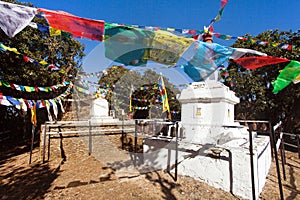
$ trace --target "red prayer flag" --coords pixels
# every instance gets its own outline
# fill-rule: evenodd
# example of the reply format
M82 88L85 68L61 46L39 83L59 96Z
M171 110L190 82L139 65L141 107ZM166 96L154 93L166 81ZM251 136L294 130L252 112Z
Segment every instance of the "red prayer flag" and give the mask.
M290 60L283 58L268 56L263 56L259 57L255 56L251 56L249 57L245 57L233 60L235 62L245 68L250 69L256 69L264 66L281 63L284 62L289 62Z
M56 29L62 30L66 32L71 33L73 37L74 37L86 38L94 40L102 41L103 37L104 30L105 24L104 26L104 21L100 20L93 20L91 19L78 17L62 11L53 11L41 8L38 10L44 13L46 18L51 26L52 27Z
M221 0L221 8L220 6L221 9L225 7L228 2L228 0Z
M23 58L25 62L29 62L29 57L24 55L23 54Z
M11 88L14 89L15 89L15 85L14 87L13 83L9 83Z

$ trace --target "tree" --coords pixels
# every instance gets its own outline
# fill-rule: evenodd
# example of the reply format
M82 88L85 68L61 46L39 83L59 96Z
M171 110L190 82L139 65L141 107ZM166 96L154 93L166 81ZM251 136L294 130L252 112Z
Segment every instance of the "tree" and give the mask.
M235 86L232 88L240 98L241 102L236 107L236 119L255 119L270 120L274 125L280 121L283 122L282 126L286 132L293 132L300 127L300 113L299 109L300 97L300 89L299 85L291 84L277 94L272 94L273 87L270 83L275 80L279 73L288 63L285 63L267 66L251 71L240 66L233 62L230 62L228 69L230 76L233 81ZM271 56L287 58L287 59L299 61L300 49L300 29L296 32L288 31L268 30L255 37L248 35L244 36L249 40L237 40L233 47L245 48L257 50L266 53ZM278 47L278 44L289 44L294 46L293 50L288 50ZM257 41L265 41L271 43L267 45L259 45Z
M73 81L73 79L76 75L77 71L81 64L81 58L85 55L83 54L84 46L78 41L65 36L55 36L51 37L37 29L28 26L13 37L9 37L0 29L0 42L7 47L15 48L22 54L17 54L10 51L1 51L0 54L1 61L0 70L0 80L5 82L23 86L35 86L42 87L55 85L67 81ZM62 87L49 92L37 91L39 92L33 92L19 91L2 85L0 88L0 93L5 96L9 96L31 100L36 100L40 99L44 100L53 98L64 92L68 87ZM2 106L0 121L7 123L10 121L14 122L23 117L23 114L29 118L29 124L30 122L30 116L29 112L24 114L19 110L14 107L10 107ZM30 62L26 62L23 56L26 56L38 62L43 60L49 64L59 67L60 71L52 71L47 67L37 63ZM35 18L32 21L38 24L49 26L45 19ZM32 7L33 5L29 3L24 4L13 0L4 0L4 1L17 4L21 4ZM37 118L39 119L39 124L44 122L47 119L41 115ZM18 125L13 122L9 128L22 127L22 124ZM38 115L40 114L42 109L39 109Z

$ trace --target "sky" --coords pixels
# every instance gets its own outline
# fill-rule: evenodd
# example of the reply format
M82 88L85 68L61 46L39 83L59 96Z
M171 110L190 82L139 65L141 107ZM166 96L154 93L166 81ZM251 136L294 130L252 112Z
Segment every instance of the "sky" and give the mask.
M220 0L155 0L148 1L144 0L75 0L53 0L49 1L43 0L31 0L27 1L21 0L21 2L31 2L35 7L53 10L60 10L85 18L104 20L105 22L125 24L140 25L174 28L178 28L202 30L204 26L208 26L210 22L218 13L220 6ZM248 34L255 36L265 31L270 30L279 29L279 31L298 31L300 23L300 1L298 0L239 0L229 0L225 8L221 19L214 24L214 31L223 34L235 36L241 36ZM100 71L90 66L95 65L100 61L105 63L108 62L103 55L99 55L103 50L101 42L84 39L79 40L86 46L84 62L87 71ZM214 42L225 46L229 46L235 42L234 40L225 41L214 37Z

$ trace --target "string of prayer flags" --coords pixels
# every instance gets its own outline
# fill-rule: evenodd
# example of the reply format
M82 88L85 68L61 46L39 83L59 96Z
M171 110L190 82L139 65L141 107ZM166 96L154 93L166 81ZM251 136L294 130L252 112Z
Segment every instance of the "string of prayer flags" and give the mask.
M37 29L42 32L51 36L62 36L67 38L71 38L73 36L69 33L58 29L52 28L54 27L39 24L32 22L28 25L31 27Z
M130 100L132 100L142 102L148 102L159 103L163 101L159 99L144 99L134 98L130 98Z
M256 56L249 56L251 57L246 57L240 58L233 60L233 61L242 66L245 68L253 70L264 66L276 64L284 62L289 62L290 60L283 58L276 57L270 56L264 56L260 57Z
M76 85L73 85L73 88L77 90L77 91L88 95L93 95L91 94L93 93L88 90L83 88Z
M62 11L54 11L41 8L39 8L38 11L43 12L50 26L56 29L65 31L69 33L74 37L92 39L90 40L95 40L102 41L104 33L104 21L100 20L94 20L86 18L79 17Z
M300 75L300 63L299 61L291 60L289 64L282 70L276 80L272 81L273 89L272 93L277 93L283 89L287 86L293 81Z
M228 35L223 34L219 33L214 33L216 32L212 33L211 34L216 37L224 40L237 39L243 40L247 40L247 38L243 37L239 37Z
M7 100L6 96L3 96L3 93L0 93L0 105L11 106L13 105Z
M161 30L173 33L177 35L183 36L190 37L195 35L204 33L204 31L202 30L189 29L171 28L153 26L137 25L131 25L125 24L127 25L116 23L110 23L117 26L126 26L132 28L136 28L151 31L156 31Z
M6 2L0 1L0 27L5 33L7 35L10 37L13 37L27 26L32 20L37 12L37 9L31 7L14 4Z
M212 26L215 22L220 20L224 10L224 7L227 5L228 1L229 0L221 0L221 5L217 16L212 20L211 21L209 27L213 27Z
M6 46L0 42L0 50L5 51L10 51L15 53L16 54L22 54L19 52L18 51L16 48L13 48Z
M256 44L264 46L269 45L273 47L276 47L287 50L292 50L296 48L296 45L285 44L285 43L270 42L258 40L248 38L239 36L235 36L227 35L219 33L212 33L212 35L218 38L225 40L236 39L240 40L247 41L253 44Z
M125 65L139 66L147 64L147 59L143 58L150 44L151 39L153 36L155 34L151 31L138 29L125 26L120 26L112 24L105 23L105 56L113 61L121 63Z
M70 82L65 81L61 84L54 85L45 87L35 86L26 86L10 83L9 83L5 81L0 80L0 86L2 86L2 85L6 87L20 91L27 92L40 92L38 91L46 92L50 92L55 90L61 87L64 87L70 84Z
M52 71L57 71L61 69L56 66L52 64L50 64L44 60L38 61L27 56L19 52L16 48L12 48L4 45L4 44L0 42L0 50L5 51L10 51L16 54L21 55L23 56L23 60L26 62L28 62L32 63L36 65L40 65L39 64L46 67Z
M148 106L143 107L139 106L134 106L134 109L137 110L148 110Z

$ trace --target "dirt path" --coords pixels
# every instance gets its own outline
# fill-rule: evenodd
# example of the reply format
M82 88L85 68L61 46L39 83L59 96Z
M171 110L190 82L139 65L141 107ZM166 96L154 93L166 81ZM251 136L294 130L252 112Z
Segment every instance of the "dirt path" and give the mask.
M94 140L94 148L100 148L92 150L100 154L93 156L88 156L87 148L82 138L76 137L63 138L62 143L60 143L60 139L51 139L51 156L49 162L42 164L39 159L38 148L34 148L33 161L32 165L28 165L29 154L27 146L16 149L12 149L1 152L0 171L0 199L90 199L239 199L231 194L212 187L188 177L179 176L178 181L175 182L170 175L161 171L151 172L144 174L136 174L120 173L120 169L124 168L124 163L128 162L130 154L122 153L122 158L119 157L120 149L116 148L113 150L107 147L111 142L104 139ZM300 199L299 176L300 178L300 161L295 153L287 152L287 160L286 169L287 179L283 182L285 199ZM272 167L260 199L279 199L279 195L275 165L272 162ZM63 145L64 153L66 157L65 161L62 161L60 144ZM117 160L121 161L119 170L117 167ZM101 156L102 161L98 161L97 156ZM115 159L116 162L110 162Z

